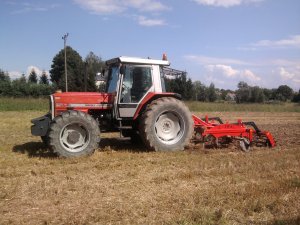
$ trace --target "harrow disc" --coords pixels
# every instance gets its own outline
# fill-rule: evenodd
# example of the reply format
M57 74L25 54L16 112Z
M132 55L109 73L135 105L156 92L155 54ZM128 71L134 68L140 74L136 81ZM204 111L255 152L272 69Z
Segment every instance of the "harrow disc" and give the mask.
M245 138L241 138L240 142L239 140L239 144L241 148L241 150L242 150L246 152L249 152L250 150L250 141L249 140Z

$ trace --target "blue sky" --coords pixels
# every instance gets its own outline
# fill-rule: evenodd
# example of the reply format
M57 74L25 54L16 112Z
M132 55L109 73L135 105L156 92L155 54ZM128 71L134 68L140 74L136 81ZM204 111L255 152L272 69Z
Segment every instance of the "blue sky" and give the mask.
M39 74L43 70L50 70L53 58L63 47L62 35L69 33L67 44L76 50L84 58L91 51L100 56L105 60L121 55L142 57L161 58L163 52L167 53L171 67L187 71L192 80L199 80L208 85L213 82L216 87L236 89L238 81L244 81L251 85L256 85L269 88L276 88L282 84L287 84L297 92L300 87L300 0L161 0L33 0L0 0L0 68L8 72L12 78L18 77L23 73L28 74L33 67Z

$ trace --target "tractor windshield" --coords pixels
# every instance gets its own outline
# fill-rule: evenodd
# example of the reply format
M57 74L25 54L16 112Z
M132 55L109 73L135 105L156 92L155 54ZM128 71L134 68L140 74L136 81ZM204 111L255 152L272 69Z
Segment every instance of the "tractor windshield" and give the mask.
M111 93L116 92L117 85L119 73L119 66L113 66L109 68L109 73L107 83L107 93Z

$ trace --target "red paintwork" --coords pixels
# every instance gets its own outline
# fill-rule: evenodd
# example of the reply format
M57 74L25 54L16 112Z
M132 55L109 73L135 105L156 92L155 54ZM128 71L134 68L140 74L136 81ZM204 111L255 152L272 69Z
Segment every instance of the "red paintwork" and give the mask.
M267 137L270 142L271 146L271 147L275 147L276 143L273 137L270 132L266 131L261 132Z
M62 93L57 93L53 94L54 104L54 116L56 116L67 110L76 110L88 113L88 111L92 109L95 110L108 110L112 109L113 105L114 98L114 94L103 93L93 92L64 92Z
M54 104L54 116L56 116L67 110L75 110L84 112L89 114L89 110L97 110L101 111L106 110L112 110L116 94L101 93L95 92L66 92L62 93L57 93L53 94ZM226 136L234 137L239 138L243 137L248 139L251 143L252 142L254 134L259 135L263 135L269 140L271 147L275 147L275 141L272 135L267 131L263 131L257 134L255 130L247 127L239 119L237 124L220 124L209 121L207 117L206 117L205 121L194 115L192 115L194 122L195 131L199 130L199 127L201 131L201 135L203 138L210 134L216 138L220 138ZM161 93L149 92L138 106L133 119L137 119L142 108L154 99L162 97L170 97L179 98L173 93Z
M250 142L250 144L253 140L253 136L254 134L259 135L264 135L269 141L271 146L269 147L275 147L275 141L273 137L270 132L266 131L263 131L258 134L254 129L248 127L240 121L239 119L237 124L228 124L230 123L222 124L218 124L211 122L209 122L207 116L205 121L194 115L192 115L194 122L195 131L199 127L201 131L200 133L203 138L207 136L207 135L211 135L215 137L216 138L225 137L223 136L234 137L242 137L247 138Z
M173 97L178 98L175 93L167 92L160 93L154 92L149 92L143 99L141 103L139 104L137 109L135 113L133 118L134 120L137 119L142 108L147 104L153 99L155 98L156 100L156 98L165 97Z

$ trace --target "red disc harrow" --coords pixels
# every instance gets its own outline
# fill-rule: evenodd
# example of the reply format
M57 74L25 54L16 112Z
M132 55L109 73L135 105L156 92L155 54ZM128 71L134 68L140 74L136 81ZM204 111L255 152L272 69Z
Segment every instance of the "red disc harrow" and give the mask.
M269 131L264 131L260 130L254 122L243 122L239 119L236 123L225 123L218 117L206 117L202 119L194 115L193 114L195 136L194 141L203 143L204 147L213 147L211 148L226 146L235 141L239 143L240 148L244 151L249 151L251 146L264 146L273 147L276 145L275 141L273 137Z

